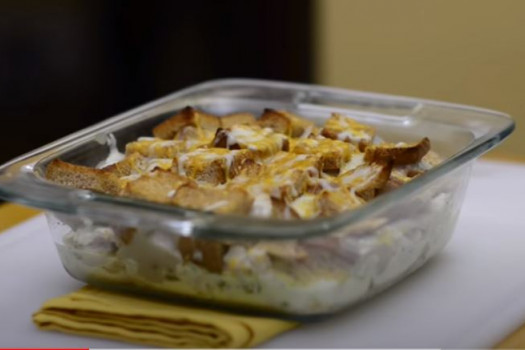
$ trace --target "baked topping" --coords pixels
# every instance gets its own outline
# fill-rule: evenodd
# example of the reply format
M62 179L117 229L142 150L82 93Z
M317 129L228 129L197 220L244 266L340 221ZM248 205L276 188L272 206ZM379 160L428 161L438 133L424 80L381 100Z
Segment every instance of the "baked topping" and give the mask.
M375 130L369 126L361 124L356 121L341 114L333 113L331 117L326 122L321 134L328 138L351 143L358 146L362 151L367 146L372 143L375 134Z
M382 193L398 187L424 172L439 162L439 157L430 151L430 142L427 137L416 143L374 143L375 129L340 114L333 114L321 129L310 121L286 111L266 109L258 120L250 113L238 113L220 117L187 107L154 128L153 136L141 137L127 144L125 157L117 162L100 169L70 164L56 159L47 166L46 178L63 185L116 195L126 196L193 209L225 214L233 214L286 219L308 219L329 216L358 207Z

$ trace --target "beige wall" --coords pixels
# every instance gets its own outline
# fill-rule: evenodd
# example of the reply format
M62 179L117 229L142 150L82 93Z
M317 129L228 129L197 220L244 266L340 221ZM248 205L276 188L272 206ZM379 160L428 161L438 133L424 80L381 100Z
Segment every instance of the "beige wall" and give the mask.
M514 135L489 155L525 159L525 0L317 0L315 12L318 17L316 78L319 83L333 86L428 98L475 105L503 111L513 116L518 125Z

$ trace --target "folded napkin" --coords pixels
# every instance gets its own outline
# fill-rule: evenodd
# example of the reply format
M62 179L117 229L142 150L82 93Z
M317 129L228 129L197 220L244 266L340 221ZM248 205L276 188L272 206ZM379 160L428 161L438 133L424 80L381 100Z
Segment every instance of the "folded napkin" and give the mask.
M70 294L49 300L33 316L33 320L40 329L107 338L149 345L176 348L186 347L193 348L214 348L223 347L230 348L253 347L297 325L291 322L273 319L243 316L204 309L172 304L98 289L91 287L85 287Z

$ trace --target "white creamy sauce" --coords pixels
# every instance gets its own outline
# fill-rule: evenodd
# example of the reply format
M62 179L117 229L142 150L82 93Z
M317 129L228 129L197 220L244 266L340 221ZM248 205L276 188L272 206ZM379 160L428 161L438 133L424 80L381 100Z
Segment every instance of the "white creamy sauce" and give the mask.
M143 175L141 174L135 173L137 174L133 174L121 177L120 179L126 181L130 182L134 181L138 179Z
M166 170L172 167L173 165L173 160L171 159L157 158L153 159L148 159L147 161L147 165L145 171L147 173L151 172L157 168L162 168L160 169Z
M341 178L343 184L348 186L352 186L355 191L358 191L365 188L372 182L373 182L378 175L382 168L375 166L369 166L367 167L359 167L354 169L353 173L348 175Z
M315 195L309 194L304 194L297 198L291 203L290 202L290 207L302 218L314 217L318 215L319 209L317 204L317 200Z
M335 191L339 189L339 187L338 185L327 180L322 178L321 178L317 180L323 189L323 190L330 191L330 192Z
M117 144L115 136L111 133L107 135L106 145L107 144L109 148L109 153L106 159L100 162L96 165L96 168L100 169L116 163L124 159L125 155L118 151Z
M224 157L226 161L226 171L229 172L229 168L230 169L236 155L237 151L233 150L235 151L230 151L230 153L226 154Z
M309 176L314 177L316 178L320 176L320 173L318 169L312 166L311 166L306 169Z
M307 160L309 156L305 154L300 154L295 157L295 161L297 162Z
M111 228L96 228L87 223L86 227L64 236L64 246L59 246L59 251L65 265L74 275L105 279L112 283L129 283L138 282L141 286L169 293L184 293L189 296L205 295L212 300L227 302L231 300L265 307L272 306L284 311L301 314L330 312L351 304L385 287L419 266L430 256L436 253L446 242L451 233L451 223L444 223L442 218L449 217L454 210L450 204L451 194L432 192L425 196L430 201L429 211L421 216L394 221L380 227L369 221L375 232L371 236L357 238L353 235L341 235L337 250L353 258L342 266L335 257L327 270L315 268L317 263L315 255L309 256L306 261L298 261L288 270L283 271L269 259L267 250L258 246L231 245L224 257L225 269L221 274L209 272L193 263L183 263L172 234L137 232L133 240L127 245L120 245L116 255L112 249L116 236ZM308 270L306 281L298 277L304 262L311 264L312 270ZM166 279L167 271L175 271L177 279ZM192 259L202 259L202 252L195 252ZM318 263L324 264L328 261L323 257ZM248 292L245 287L256 287Z
M371 137L368 135L364 133L357 133L349 131L344 131L337 134L337 136L338 140L343 141L349 141L352 143L356 144L362 141L370 141Z
M218 201L209 205L204 208L205 211L212 211L216 209L218 209L225 206L229 204L229 202L225 200L221 200L223 201Z
M364 159L364 153L359 153L355 154L352 154L350 161L348 162L341 168L340 173L343 174L358 167L359 166L365 164Z
M251 186L248 190L254 199L252 205L250 215L258 217L272 217L272 211L273 205L269 194L265 193L260 186L256 185L257 186Z
M313 130L313 126L312 125L308 125L310 126L306 127L302 134L301 134L299 138L301 139L305 139L305 138L309 137Z
M144 137L140 137L136 140L140 142L145 141L154 141L157 139L154 137L146 137L142 136Z

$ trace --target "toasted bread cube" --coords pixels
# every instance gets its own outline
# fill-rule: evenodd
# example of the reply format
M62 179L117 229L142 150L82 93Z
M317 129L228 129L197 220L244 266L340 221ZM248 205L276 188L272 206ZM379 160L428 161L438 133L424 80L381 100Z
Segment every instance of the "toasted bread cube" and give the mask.
M186 163L185 168L185 174L189 177L198 181L208 183L214 185L224 184L226 181L226 169L225 159L216 159L214 160L206 161L206 163L200 162L196 160L192 160L190 164Z
M332 139L351 143L358 146L360 150L364 150L365 147L371 143L375 134L375 130L369 126L361 124L350 118L334 112L331 117L326 122L322 130L321 134L326 137Z
M349 191L343 189L336 191L324 191L319 195L319 199L320 215L325 217L334 215L348 210L353 209L363 204L364 200L353 193Z
M290 201L305 193L308 187L310 180L319 176L320 172L320 162L318 157L312 155L300 154L296 154L285 152L279 152L279 153L265 160L256 177L239 176L232 180L231 185L234 187L239 187L246 188L255 201L254 205L258 205L262 208L257 216L271 216L271 199L286 200Z
M308 187L310 175L306 170L292 169L286 172L275 174L271 182L271 189L270 193L272 198L281 199L292 200L305 193Z
M224 128L229 128L235 125L245 125L256 124L256 120L254 115L250 113L234 113L221 117L220 119L221 127Z
M347 188L366 200L372 199L375 195L376 190L378 190L384 187L388 180L392 169L392 163L373 163L359 166L356 168L338 176L340 183Z
M164 158L151 158L145 157L136 152L127 156L121 161L104 168L103 169L116 175L123 180L129 181L128 180L136 178L142 174L151 172L158 169L161 170L172 170L172 168L176 168L176 159Z
M130 175L139 172L138 169L142 169L147 167L147 159L138 153L135 153L128 155L122 160L116 163L110 165L102 169L112 173L119 177L129 176Z
M46 179L63 186L89 190L109 194L115 195L120 192L121 186L118 176L104 169L97 169L73 164L56 159L48 164L45 174Z
M356 153L352 153L349 161L347 162L341 167L340 172L342 174L354 169L358 167L359 166L366 164L365 160L364 159L365 154L363 153L358 152Z
M322 163L320 157L314 154L297 154L289 152L278 152L278 153L264 160L267 170L271 175L280 174L294 170L302 170L308 172L309 176L318 177L322 168Z
M285 111L281 111L284 115L290 119L291 123L291 136L295 138L303 137L307 137L313 132L317 129L317 128L313 122L291 113Z
M369 162L393 162L394 165L404 165L417 163L430 151L430 140L426 137L417 143L409 144L391 144L373 145L366 148L365 155L365 160Z
M311 179L319 177L321 170L321 162L318 156L301 154L301 155L285 152L281 152L265 160L265 169L261 179L255 179L262 183L273 198L292 200L306 192Z
M189 183L189 180L174 173L167 171L157 170L153 172L145 174L134 180L127 182L122 192L122 195L151 201L161 203L171 203L176 192L179 187Z
M316 195L306 193L297 198L289 204L295 213L302 219L311 219L316 217L320 214L320 210L318 201Z
M377 194L378 195L394 190L400 187L411 180L411 178L407 176L405 172L395 168L397 168L398 167L394 167L387 182L382 188L378 189Z
M284 134L290 136L292 132L292 128L290 119L286 117L283 113L272 109L265 109L258 122L259 125L264 128L269 128L278 133Z
M289 149L289 141L286 136L275 132L267 128L263 129L256 125L236 125L226 129L218 129L212 144L213 147L217 147L231 149L247 149L252 151L260 157L267 157L280 151Z
M276 132L284 134L295 138L303 136L307 133L310 134L315 127L314 123L286 111L269 109L265 109L258 122L261 126L273 129Z
M176 114L155 127L153 130L153 135L158 138L169 140L174 139L181 130L187 127L192 127L213 133L220 127L220 121L218 117L201 112L191 107L186 107Z
M350 160L352 153L356 151L355 147L348 143L342 141L323 138L320 139L307 138L303 139L296 139L291 142L291 152L298 154L314 154L320 157L322 165L322 170L325 171L339 170L344 164Z
M219 242L208 240L196 239L188 237L178 237L177 246L182 256L185 261L190 261L198 265L203 267L210 272L215 273L221 273L223 268L223 257L226 252L227 247Z
M279 199L271 198L272 208L272 217L282 219L289 220L294 219L298 219L299 217L291 208L288 204L284 199Z
M225 190L225 189L198 187L194 185L184 185L178 189L173 199L173 204L186 208L213 212L223 214L245 214L249 213L252 202L252 200L246 191L237 188Z
M314 178L310 179L308 183L308 187L306 191L308 193L315 194L319 194L325 191L344 191L345 189L337 179L337 178L323 174L322 173L322 177L318 178Z
M142 140L131 142L126 145L126 154L138 153L146 157L165 158L175 158L181 153L188 151L188 145L183 141L178 140L146 139L142 139Z
M227 179L235 177L242 168L241 163L247 159L253 159L253 155L251 151L247 150L230 150L222 148L209 148L207 149L201 149L182 155L178 160L178 170L180 175L187 176L196 180L216 185L225 183Z
M192 152L183 154L178 160L178 171L179 175L189 177L196 180L216 185L225 183L227 178L227 162L226 158L229 154L229 151L224 149L217 148L215 149L199 149Z
M229 173L232 179L240 175L243 175L249 177L255 177L262 173L263 169L263 165L257 162L251 157L253 156L250 151L246 157L236 157L232 163Z

